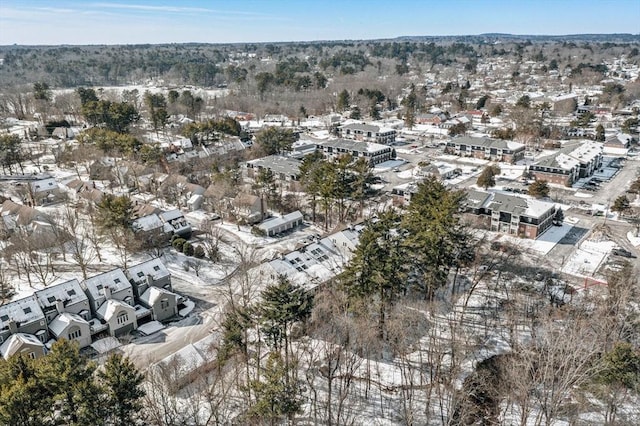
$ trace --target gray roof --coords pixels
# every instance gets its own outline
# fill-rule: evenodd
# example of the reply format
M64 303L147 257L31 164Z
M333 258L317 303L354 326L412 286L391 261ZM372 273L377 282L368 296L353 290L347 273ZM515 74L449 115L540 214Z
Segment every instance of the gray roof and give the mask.
M34 336L30 334L21 333L17 333L10 336L0 347L0 354L6 359L15 354L25 345L31 345L40 347L44 349L44 344L40 341Z
M525 149L525 145L513 141L487 138L486 137L476 138L465 136L464 137L454 138L451 142L457 145L464 145L481 146L485 148L492 148L496 149L505 150L517 151Z
M366 132L377 132L381 129L380 128L379 126L371 125L363 123L353 123L341 126L341 129L360 130Z
M528 204L526 199L510 195L503 194L499 193L493 193L492 200L488 204L488 208L492 210L501 211L511 213L519 216L523 214L527 211Z
M489 199L491 194L487 192L478 191L474 190L469 190L467 194L465 202L466 202L466 206L472 209L478 209L483 207L488 199Z
M70 326L74 324L83 324L90 328L90 324L83 318L76 314L70 313L62 313L55 318L49 325L49 329L56 338L57 338Z
M80 301L87 300L87 296L82 289L77 279L73 279L66 282L45 288L45 289L38 291L34 293L38 301L43 308L55 306L57 299L63 302L65 306L76 303Z
M93 300L97 300L101 297L104 297L104 287L108 286L113 294L127 288L131 288L131 285L124 273L121 269L118 268L89 278L83 281L83 284L92 296Z
M135 231L150 231L161 228L163 227L163 223L157 214L153 214L147 215L134 220L131 225Z
M364 142L360 141L343 139L335 139L331 140L324 141L318 144L319 146L323 146L335 148L339 148L351 151L363 152L376 153L380 152L389 151L391 148L386 145L368 142Z
M176 209L172 210L163 212L158 215L162 220L166 222L180 218L184 217L184 215L179 209Z
M266 168L276 173L280 173L292 176L299 174L300 161L287 157L273 155L246 162L253 167L261 167Z
M173 298L177 300L178 296L174 293L163 288L154 287L152 286L147 289L140 297L141 302L148 306L153 306L157 300L164 297L167 298Z
M30 323L39 319L44 319L44 315L34 295L17 300L4 305L0 306L0 329L8 328L9 321L13 320L17 325L26 323Z
M270 219L258 225L258 227L266 232L274 228L297 221L303 219L303 215L299 210L294 212L290 213L283 216Z
M127 270L127 275L136 282L139 282L145 280L147 276L151 276L155 279L159 279L170 275L169 271L165 266L160 260L156 258L130 267Z

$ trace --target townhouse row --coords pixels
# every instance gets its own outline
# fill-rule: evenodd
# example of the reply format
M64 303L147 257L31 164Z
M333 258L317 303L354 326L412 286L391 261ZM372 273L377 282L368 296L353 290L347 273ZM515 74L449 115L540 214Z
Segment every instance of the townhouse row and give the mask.
M74 279L36 291L33 295L0 306L0 353L5 359L17 353L25 353L28 357L36 358L46 353L47 343L51 340L65 339L77 341L81 349L90 345L96 340L108 336L118 337L136 330L140 325L152 321L164 321L177 316L186 299L172 291L171 274L158 258L124 269L117 268L81 281Z

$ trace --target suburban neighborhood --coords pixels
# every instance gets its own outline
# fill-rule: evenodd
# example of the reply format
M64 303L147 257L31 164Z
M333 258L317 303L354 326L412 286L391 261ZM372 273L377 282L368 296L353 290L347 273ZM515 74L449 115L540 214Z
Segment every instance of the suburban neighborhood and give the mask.
M20 380L53 384L51 361L71 356L106 399L119 371L131 371L126 387L139 391L134 406L95 424L200 425L229 424L505 424L640 424L640 308L640 39L634 34L531 36L484 34L476 36L411 37L379 40L269 43L48 46L0 45L0 425L91 424L83 400L73 410L61 389L45 395L47 408L14 396L27 391ZM60 61L75 64L77 77L62 71ZM42 423L32 423L52 406L59 407Z

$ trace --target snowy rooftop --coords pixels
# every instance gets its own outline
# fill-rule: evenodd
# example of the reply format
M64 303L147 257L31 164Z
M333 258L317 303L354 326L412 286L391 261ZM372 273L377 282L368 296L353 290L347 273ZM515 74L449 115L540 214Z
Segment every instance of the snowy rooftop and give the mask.
M82 289L77 279L73 279L57 285L51 286L34 293L42 307L47 307L55 305L56 301L59 300L63 302L65 306L67 305L74 304L82 300L87 300L87 296Z
M34 295L29 297L23 298L7 304L0 306L0 329L8 328L9 321L13 320L17 325L34 321L44 318L44 315Z
M118 268L92 277L86 279L83 283L92 296L93 300L97 300L101 297L104 297L104 287L109 287L112 293L115 293L131 287L131 285L124 273L121 269Z
M146 279L148 275L157 280L171 275L165 265L157 258L145 262L129 267L126 272L126 275L130 277L136 282Z
M89 327L89 323L84 319L77 314L69 313L65 312L57 316L54 320L49 323L49 328L56 338L60 337L61 335L67 327L73 324L86 324L87 327Z
M364 152L373 153L385 152L390 149L388 146L381 144L366 142L351 140L337 139L320 142L318 145L323 146L334 148L338 148L343 149L349 151Z

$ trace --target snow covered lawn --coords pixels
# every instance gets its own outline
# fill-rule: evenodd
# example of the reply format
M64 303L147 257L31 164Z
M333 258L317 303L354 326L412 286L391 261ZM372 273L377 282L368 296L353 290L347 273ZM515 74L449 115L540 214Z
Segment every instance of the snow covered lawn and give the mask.
M593 276L604 259L615 246L615 243L611 241L600 241L586 240L581 245L566 262L562 269L562 272L576 276L583 277Z

